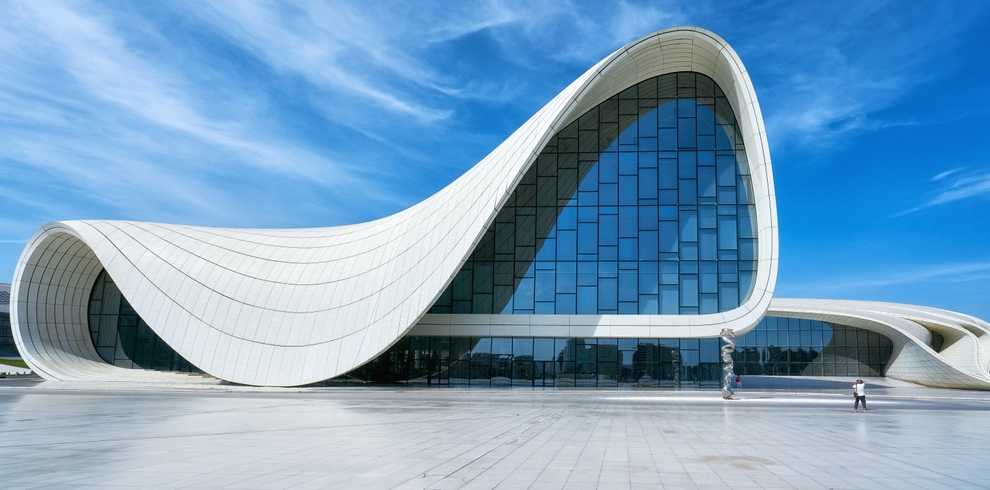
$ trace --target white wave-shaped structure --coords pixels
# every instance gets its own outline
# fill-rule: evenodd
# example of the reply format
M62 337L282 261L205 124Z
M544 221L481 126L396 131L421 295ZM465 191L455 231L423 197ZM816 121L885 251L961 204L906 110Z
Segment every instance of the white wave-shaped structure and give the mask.
M31 238L18 263L12 285L11 316L15 341L26 362L44 378L62 380L175 380L175 374L115 367L101 359L90 337L88 307L94 284L104 269L139 316L174 351L206 373L231 382L265 386L297 386L332 378L368 362L411 331L421 335L550 335L579 337L717 337L724 327L742 334L754 327L771 307L778 262L777 224L771 164L763 120L752 84L739 57L721 38L701 28L679 27L652 33L616 51L578 78L472 169L433 196L400 213L371 222L328 228L255 230L214 228L124 221L71 221L46 224ZM620 91L650 78L674 72L695 72L712 78L723 91L735 115L749 165L756 216L757 268L752 294L737 308L715 314L651 315L425 315L472 252L537 156L557 132ZM968 375L986 378L985 359L979 356L988 343L986 323L945 322L927 320L912 324L941 329L951 345L949 364L965 363ZM918 346L922 333L875 319L859 322L900 339L897 352L908 352L916 360L891 361L892 372L906 379L924 381L922 360L949 357ZM849 313L848 304L783 302L777 313L809 316ZM954 382L954 373L925 383L972 387L974 382Z
M49 223L33 235L16 268L12 307L17 341L27 362L45 377L57 379L122 378L138 375L104 363L93 348L87 328L87 301L96 276L105 268L139 316L178 353L205 372L225 380L256 385L300 385L337 376L375 357L416 324L451 280L528 168L554 133L617 92L650 77L681 71L699 72L713 78L724 90L737 116L752 169L758 219L759 263L755 290L746 303L733 311L711 315L659 316L635 319L636 326L687 326L694 337L718 332L726 323L742 330L756 324L769 304L776 275L777 239L772 182L765 132L753 87L739 58L721 38L697 28L674 28L651 34L613 53L583 74L473 168L438 193L403 212L368 223L328 228L281 230L242 230L117 221L78 221ZM610 327L612 333L632 316L596 316L583 322Z
M884 371L885 376L928 386L947 388L990 390L990 323L968 315L935 308L902 304L867 301L774 298L767 315L814 320L848 326L881 334L892 341L893 351ZM943 341L936 352L932 343L933 332L943 337Z

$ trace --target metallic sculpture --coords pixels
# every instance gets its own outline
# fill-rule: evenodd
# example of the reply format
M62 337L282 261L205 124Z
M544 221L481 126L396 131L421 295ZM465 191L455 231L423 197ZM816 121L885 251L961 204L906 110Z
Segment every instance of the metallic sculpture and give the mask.
M732 386L734 376L734 368L732 354L735 348L735 335L733 330L728 328L723 328L720 333L723 344L721 348L721 352L723 368L723 380L722 395L725 400L734 399L734 392Z

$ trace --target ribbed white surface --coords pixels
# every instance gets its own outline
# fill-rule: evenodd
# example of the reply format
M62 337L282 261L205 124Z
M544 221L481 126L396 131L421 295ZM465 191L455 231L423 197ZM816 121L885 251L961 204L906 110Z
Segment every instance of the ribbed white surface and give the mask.
M990 324L970 316L939 309L892 303L839 300L793 299L774 298L767 315L809 319L845 325L880 333L893 342L893 352L886 369L885 376L934 387L990 390L990 375L982 359L988 359L987 340L990 335ZM936 353L930 346L932 330L944 336L944 343L940 351Z
M16 340L30 366L52 379L123 378L157 375L110 367L98 357L89 338L86 314L90 289L101 268L105 268L135 310L155 332L185 358L214 377L245 384L287 386L316 382L348 371L377 356L417 323L456 273L502 205L551 136L592 107L631 85L666 72L692 71L711 76L724 90L740 124L753 178L759 243L756 285L750 300L735 310L711 315L655 316L586 316L572 321L588 326L596 336L637 336L644 326L655 336L715 336L724 325L743 333L757 323L769 305L775 283L778 256L775 201L768 148L762 118L749 76L733 50L714 34L697 28L675 28L651 34L615 52L576 80L477 165L434 196L400 213L368 223L330 228L282 230L241 230L116 221L55 222L42 227L29 242L16 268L12 294L12 318ZM530 325L561 319L524 318Z

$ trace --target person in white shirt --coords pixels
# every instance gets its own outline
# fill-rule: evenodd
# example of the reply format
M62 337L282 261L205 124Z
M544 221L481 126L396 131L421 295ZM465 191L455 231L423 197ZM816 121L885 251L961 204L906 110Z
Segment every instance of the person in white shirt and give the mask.
M854 404L854 410L858 411L859 404L861 400L864 411L867 411L865 392L865 383L862 379L858 379L853 386L854 390L855 403Z

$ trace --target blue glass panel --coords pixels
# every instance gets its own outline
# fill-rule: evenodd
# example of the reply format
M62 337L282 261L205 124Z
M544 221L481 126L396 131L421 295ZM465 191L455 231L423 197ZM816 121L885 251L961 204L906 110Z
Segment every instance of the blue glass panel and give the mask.
M659 300L658 295L655 294L651 295L640 295L639 300L639 314L654 315L659 314Z
M677 129L658 129L658 150L677 150Z
M534 280L529 278L521 279L513 296L515 308L516 311L523 310L532 310L534 307Z
M594 262L577 262L578 278L577 286L593 286L597 284L598 270L598 264Z
M579 286L577 294L577 314L598 314L599 309L597 302L598 298L597 287L593 286Z
M657 154L655 146L655 140L651 138L641 138L641 143L639 147L639 169L656 168L657 166ZM652 142L651 145L644 145L645 140L646 141ZM653 146L653 148L649 148L648 146ZM641 177L644 174L640 173Z
M700 106L697 110L697 135L715 135L715 115L708 107Z
M600 184L609 183L618 183L618 153L604 153L599 157L598 174L598 180Z
M685 98L680 98L677 102L677 115L682 118L687 117L691 117L695 116L697 104L691 99Z
M679 72L647 80L600 104L560 131L537 158L447 290L441 293L431 312L569 313L682 314L729 310L749 295L753 286L757 241L749 171L731 106L714 81L703 75Z
M642 260L655 260L658 256L659 249L658 234L652 231L640 231L638 239L639 250L637 259ZM621 256L621 249L620 251L620 258Z
M537 302L544 301L554 301L556 290L556 282L555 271L551 270L536 270L535 287L535 299Z
M638 238L620 238L619 242L618 255L618 260L633 261L638 260Z
M679 241L678 222L676 221L661 221L659 224L659 248L660 252L678 252Z
M629 127L620 134L619 141L620 145L638 145L638 134L637 123L633 122Z
M599 215L599 245L618 245L618 215Z
M719 276L719 282L728 283L738 283L738 265L736 261L727 260L718 262Z
M697 241L697 211L680 211L680 218L679 222L680 232L679 236L681 241L686 241L690 242Z
M638 276L639 280L639 285L638 289L640 294L658 294L660 281L658 262L641 262Z
M675 103L671 102L662 103L657 109L658 117L658 127L665 128L674 128L677 124L677 108Z
M717 262L711 261L704 261L699 264L700 274L699 292L704 293L719 293L718 285Z
M681 179L696 179L698 168L696 158L696 152L690 151L682 151L678 153L678 177Z
M679 118L678 123L678 149L692 149L697 147L696 119L692 118Z
M638 236L639 226L637 208L630 206L624 206L619 208L619 237L627 237L632 238Z
M638 153L634 152L619 152L619 176L637 176L639 166L638 163Z
M619 189L619 205L637 205L639 200L638 191L638 178L635 176L620 176Z
M641 116L638 122L640 141L642 144L642 138L649 137L654 137L657 135L658 121L658 111L654 109Z
M717 247L716 230L710 229L703 229L699 231L699 249L700 253L699 258L702 260L717 260Z
M698 195L701 197L716 197L715 167L698 167Z
M658 214L660 208L652 206L645 206L638 209L639 219L639 224L640 236L642 232L648 230L658 230L659 220ZM675 214L673 219L677 219Z
M636 271L619 271L618 292L618 298L619 302L626 301L634 302L638 301L639 292L638 289L638 275Z
M719 238L719 249L736 249L738 245L736 218L735 216L720 216L718 220L719 224L718 228Z
M576 293L577 275L575 262L557 262L555 290L556 293Z
M680 278L680 284L681 306L695 307L698 306L698 275L682 275Z
M598 264L599 276L601 278L614 278L618 276L618 264L615 262L601 262Z
M556 245L557 243L557 260L576 260L577 250L577 231L569 231L559 230L557 233Z
M578 228L578 254L595 254L598 250L598 223L579 223Z
M679 276L679 263L675 262L660 262L659 266L661 277L661 284L672 285L678 284Z
M679 314L680 310L678 289L678 285L663 285L661 288L661 314Z
M690 263L685 261L693 261L698 259L698 242L682 242L680 245L680 260L684 261L689 264Z
M619 189L617 184L602 184L599 189L599 206L613 206L618 205L618 193Z
M679 185L678 204L688 206L698 204L697 191L697 180L680 180Z
M656 168L642 168L639 170L638 185L638 199L656 199L658 196L658 173ZM647 209L654 209L651 207L647 207Z
M673 159L658 159L659 177L659 189L665 189L676 190L678 186L678 167L677 160Z

